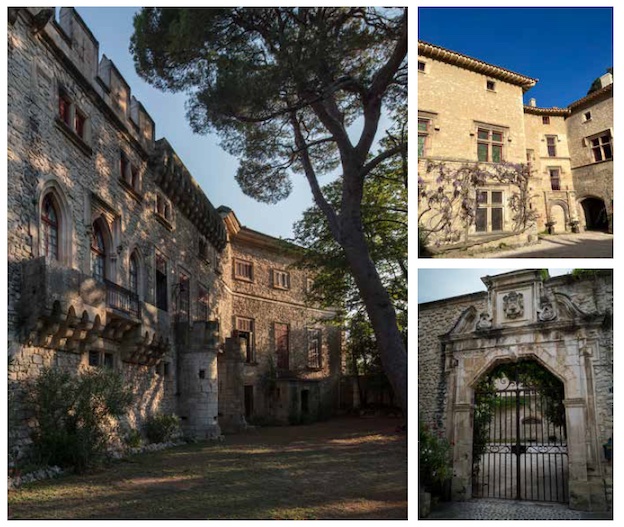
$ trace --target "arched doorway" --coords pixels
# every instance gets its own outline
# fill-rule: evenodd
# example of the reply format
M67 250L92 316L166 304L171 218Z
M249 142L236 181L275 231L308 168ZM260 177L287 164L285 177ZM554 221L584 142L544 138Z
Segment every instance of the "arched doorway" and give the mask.
M493 367L477 384L474 392L472 494L474 498L493 498L568 503L568 454L563 383L534 360L522 360L515 362L502 362Z
M586 229L596 231L609 231L609 224L606 206L604 200L594 197L587 197L581 201L585 218Z

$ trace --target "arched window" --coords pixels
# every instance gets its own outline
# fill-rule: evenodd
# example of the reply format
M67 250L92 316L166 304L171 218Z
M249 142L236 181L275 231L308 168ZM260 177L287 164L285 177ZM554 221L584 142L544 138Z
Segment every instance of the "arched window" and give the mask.
M42 205L41 217L42 223L42 235L44 256L49 260L59 260L59 215L53 198L51 194L47 194L44 198Z
M139 267L137 253L133 252L130 257L129 266L129 281L130 291L138 296L139 292Z
M105 272L105 268L106 250L103 233L100 225L96 222L93 226L93 233L91 246L92 264L92 274L95 279L102 282L106 277Z

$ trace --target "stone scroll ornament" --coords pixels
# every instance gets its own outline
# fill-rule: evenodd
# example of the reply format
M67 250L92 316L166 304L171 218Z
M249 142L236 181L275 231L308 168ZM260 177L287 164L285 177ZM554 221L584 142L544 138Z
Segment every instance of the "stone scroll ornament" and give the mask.
M503 310L507 318L512 319L516 319L522 317L524 314L524 296L520 293L515 292L511 292L503 297Z
M479 316L479 320L477 321L476 328L477 330L490 329L492 326L492 316L490 313L486 312L482 312Z
M542 297L540 300L540 308L537 310L538 314L538 320L543 322L550 321L554 320L557 316L555 309L554 304L550 299L546 297Z

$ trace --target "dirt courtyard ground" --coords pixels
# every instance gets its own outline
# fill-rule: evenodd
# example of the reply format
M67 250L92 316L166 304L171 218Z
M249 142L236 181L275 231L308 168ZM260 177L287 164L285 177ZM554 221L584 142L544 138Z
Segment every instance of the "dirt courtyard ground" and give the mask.
M58 479L39 482L9 493L9 519L407 519L407 438L405 432L396 432L400 421L395 418L369 418L345 417L311 425L257 428L241 434L227 436L224 442L191 444L155 453L138 455L116 463L93 474L64 476Z

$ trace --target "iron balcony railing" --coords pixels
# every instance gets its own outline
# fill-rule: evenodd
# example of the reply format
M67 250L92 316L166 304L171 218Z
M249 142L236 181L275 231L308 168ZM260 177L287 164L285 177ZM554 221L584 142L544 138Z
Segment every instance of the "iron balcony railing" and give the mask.
M117 284L105 279L104 282L106 287L107 303L108 307L124 312L133 316L136 318L140 318L140 304L138 294L135 293Z

